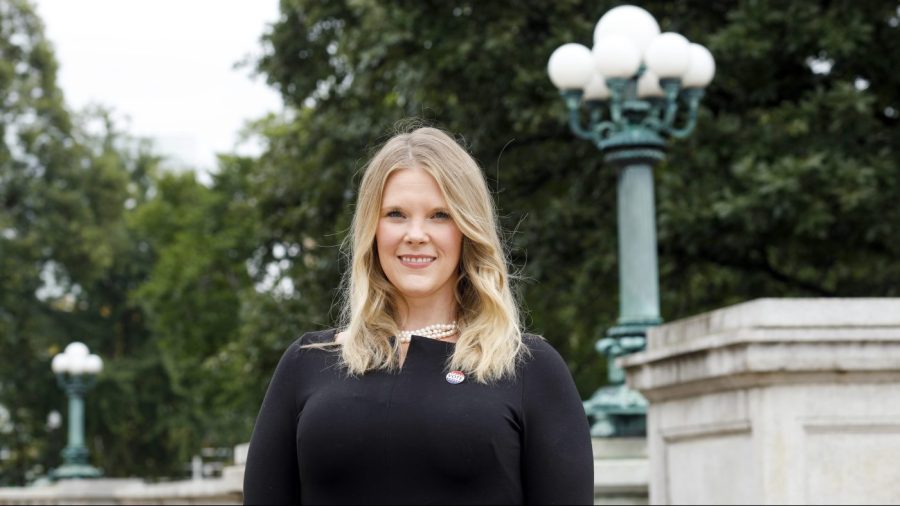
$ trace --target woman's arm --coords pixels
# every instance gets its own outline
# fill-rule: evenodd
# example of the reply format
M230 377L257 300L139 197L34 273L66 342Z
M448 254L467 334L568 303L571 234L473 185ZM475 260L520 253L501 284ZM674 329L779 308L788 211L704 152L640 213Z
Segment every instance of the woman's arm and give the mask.
M299 353L299 343L293 343L282 357L271 380L254 427L247 458L244 477L244 504L300 504L300 484L296 448L296 391L297 361Z
M522 461L522 475L525 504L593 504L593 456L588 421L581 401L568 368L558 353L542 339L535 339L530 346L533 356L523 370L523 383L524 435Z

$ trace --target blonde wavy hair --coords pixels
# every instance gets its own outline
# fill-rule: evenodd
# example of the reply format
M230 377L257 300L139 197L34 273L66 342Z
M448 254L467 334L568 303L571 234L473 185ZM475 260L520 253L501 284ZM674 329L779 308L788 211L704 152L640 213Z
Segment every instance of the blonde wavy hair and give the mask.
M469 154L447 134L437 128L424 127L393 136L384 144L364 169L350 233L345 243L345 251L349 245L350 267L344 278L341 326L346 331L341 344L341 362L351 375L379 369L394 370L399 368L398 340L392 340L400 331L398 307L402 299L381 268L375 245L375 237L381 211L384 186L390 174L403 168L422 168L435 179L448 205L450 215L462 233L463 239L455 293L458 310L459 337L448 365L451 370L462 370L479 382L486 383L514 375L517 362L526 351L519 322L519 310L512 292L506 258L499 236L495 209L481 169Z

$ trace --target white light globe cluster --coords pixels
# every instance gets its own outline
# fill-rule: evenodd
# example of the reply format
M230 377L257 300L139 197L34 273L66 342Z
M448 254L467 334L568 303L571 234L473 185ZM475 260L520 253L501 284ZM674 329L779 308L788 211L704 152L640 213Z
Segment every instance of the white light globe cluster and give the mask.
M580 44L572 43L565 44L554 51L548 63L548 73L555 86L562 90L583 90L585 100L603 100L610 96L605 79L634 77L643 62L646 68L638 84L638 95L643 97L662 96L663 92L659 84L659 79L680 79L682 88L703 88L711 82L715 72L715 62L710 52L703 46L690 42L682 35L672 32L661 33L658 23L645 9L630 5L622 5L607 12L597 23L594 33L594 45L592 50Z
M53 358L51 366L54 373L59 374L63 374L67 373L74 376L83 375L95 375L102 371L103 365L101 358L94 354L90 354L87 346L80 342L72 342L66 348L63 353L58 354Z

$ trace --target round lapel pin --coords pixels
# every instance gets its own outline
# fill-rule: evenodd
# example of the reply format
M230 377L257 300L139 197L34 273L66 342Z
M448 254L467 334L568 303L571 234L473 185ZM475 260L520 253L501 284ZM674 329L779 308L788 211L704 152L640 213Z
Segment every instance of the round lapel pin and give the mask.
M465 376L463 372L458 370L449 372L446 376L446 381L451 384L459 384L465 380Z

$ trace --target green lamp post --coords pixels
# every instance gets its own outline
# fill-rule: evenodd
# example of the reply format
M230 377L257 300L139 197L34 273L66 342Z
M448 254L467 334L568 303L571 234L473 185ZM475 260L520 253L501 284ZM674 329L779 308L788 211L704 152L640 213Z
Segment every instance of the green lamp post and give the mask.
M716 69L710 51L674 32L661 33L656 20L646 10L626 4L612 9L601 17L595 28L593 49L574 43L564 44L551 55L548 65L549 78L560 90L569 112L569 127L577 137L591 141L603 153L605 161L618 168L618 227L620 310L618 321L597 344L597 349L607 356L609 385L600 389L584 404L595 436L639 436L645 433L646 400L624 384L624 373L616 364L616 358L644 349L647 329L661 323L660 313L653 173L653 166L664 158L667 138L685 138L694 130L699 102ZM582 126L583 114L589 121Z
M50 477L55 480L79 478L97 478L102 476L102 472L89 464L89 452L84 443L84 405L83 398L86 392L94 385L96 376L102 369L103 363L99 356L90 353L87 346L79 342L73 342L68 345L63 353L57 354L53 359L51 366L61 388L67 393L69 406L68 419L68 442L62 453L64 464L50 473Z

